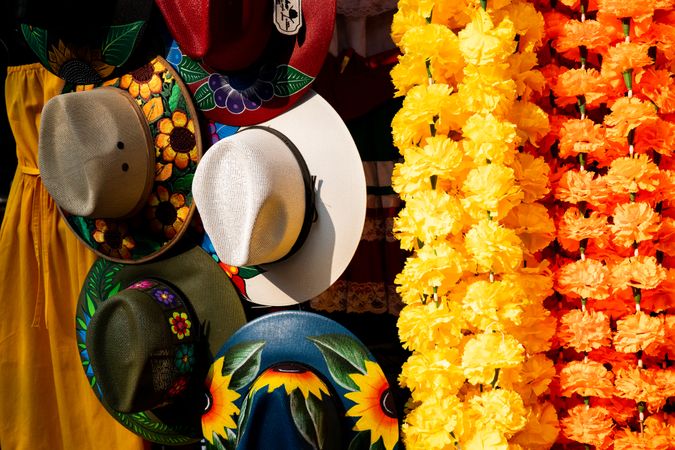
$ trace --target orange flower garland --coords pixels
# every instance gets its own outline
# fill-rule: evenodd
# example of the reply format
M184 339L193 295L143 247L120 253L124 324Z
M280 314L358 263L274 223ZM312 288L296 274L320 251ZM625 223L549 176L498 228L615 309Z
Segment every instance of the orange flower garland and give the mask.
M669 1L647 0L626 1L620 0L561 0L554 6L542 0L537 3L545 18L550 54L539 55L548 65L542 68L550 88L550 102L542 103L551 112L552 131L544 140L552 155L555 204L552 208L557 227L554 261L557 296L550 305L559 322L555 338L559 383L552 390L560 418L560 444L575 443L601 448L673 448L674 426L669 416L661 411L674 404L675 368L672 363L674 315L672 280L672 194L673 104L673 45L675 41L675 4Z

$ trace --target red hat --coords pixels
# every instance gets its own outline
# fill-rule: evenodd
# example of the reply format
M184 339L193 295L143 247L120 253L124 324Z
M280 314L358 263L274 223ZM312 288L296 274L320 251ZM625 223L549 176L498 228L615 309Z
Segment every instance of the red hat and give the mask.
M209 0L155 0L176 42L172 47L167 60L173 64L191 91L197 105L208 119L229 125L243 126L256 124L270 119L286 111L306 92L320 70L329 48L335 22L336 0L300 0L252 1L236 1L226 9L222 3Z

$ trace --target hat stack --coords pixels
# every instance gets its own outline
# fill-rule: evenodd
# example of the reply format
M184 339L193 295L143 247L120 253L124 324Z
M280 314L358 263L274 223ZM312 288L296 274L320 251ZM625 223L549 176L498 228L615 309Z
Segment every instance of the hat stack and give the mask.
M38 163L43 182L73 233L98 256L82 287L76 317L78 350L93 392L113 417L146 440L167 445L182 445L202 439L221 449L294 448L349 449L393 449L398 447L398 421L386 378L367 348L344 327L315 313L271 312L247 324L247 312L257 305L282 309L305 302L329 288L347 267L361 238L366 208L365 179L358 150L344 122L330 105L310 88L329 49L335 18L335 0L246 1L224 2L215 0L135 2L117 0L107 18L79 37L27 15L21 32L42 64L67 82L63 93L48 101L42 112Z

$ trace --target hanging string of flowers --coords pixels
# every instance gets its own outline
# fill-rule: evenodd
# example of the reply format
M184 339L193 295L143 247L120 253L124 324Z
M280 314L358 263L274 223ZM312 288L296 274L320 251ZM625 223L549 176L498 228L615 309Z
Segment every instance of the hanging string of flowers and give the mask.
M553 99L551 110L552 133L545 139L551 148L555 199L560 203L552 208L557 225L555 266L555 286L558 302L552 307L560 321L555 338L559 384L554 388L561 427L561 443L575 442L599 448L630 449L637 448L672 449L675 427L663 408L675 398L675 370L670 359L675 351L672 254L673 190L672 158L674 81L672 75L675 14L673 2L648 0L626 2L610 0L586 1L562 0L554 6L539 3L546 20L546 37L554 54L544 69Z
M399 382L412 392L402 428L406 449L489 449L549 448L559 434L555 407L542 398L556 372L547 355L555 329L555 320L542 304L553 291L551 272L539 254L554 237L554 225L541 201L549 192L549 168L543 158L535 156L537 144L549 129L547 116L532 100L544 88L545 78L534 68L538 62L535 52L543 37L543 18L529 2L519 0L457 1L400 0L392 27L392 36L403 53L391 75L399 96L404 96L403 106L392 122L393 138L404 160L395 167L392 184L405 203L393 227L403 249L413 252L395 281L405 304L398 321L400 341L412 354L403 367Z

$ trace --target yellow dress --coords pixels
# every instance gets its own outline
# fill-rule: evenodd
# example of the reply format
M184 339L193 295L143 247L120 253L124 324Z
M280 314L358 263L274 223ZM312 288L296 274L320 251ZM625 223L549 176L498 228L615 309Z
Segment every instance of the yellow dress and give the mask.
M89 386L79 358L75 334L75 310L81 285L95 257L72 233L61 219L54 203L42 184L37 167L38 130L41 110L47 100L61 91L64 82L38 64L8 67L5 89L8 119L17 145L18 167L12 184L0 233L0 366L0 447L4 450L56 450L143 449L143 440L123 427L105 411Z

